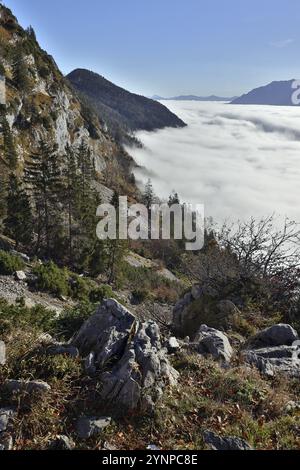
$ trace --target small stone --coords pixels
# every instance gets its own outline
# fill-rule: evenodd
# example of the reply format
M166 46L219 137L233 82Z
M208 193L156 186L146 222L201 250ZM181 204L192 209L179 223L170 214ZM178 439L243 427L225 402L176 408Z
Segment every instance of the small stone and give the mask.
M78 348L75 347L70 345L52 345L54 346L50 346L47 350L47 354L54 356L59 355L66 355L73 358L78 358L79 356L79 352Z
M92 436L100 434L103 430L111 424L111 418L107 417L95 418L81 417L77 422L76 429L77 427L77 432L78 436L82 439L87 439L91 437Z
M28 278L27 277L24 271L17 271L15 274L15 276L16 280L20 281L24 281Z
M47 392L51 390L51 389L50 385L45 382L41 381L34 381L28 382L21 380L9 380L5 383L5 387L7 391L13 394L14 393L25 392L29 394L32 393L40 393L42 394Z
M15 411L13 409L9 408L1 408L0 411L0 433L6 431L9 423L10 418L14 415Z
M38 337L38 341L43 344L48 345L53 345L55 342L54 338L49 334L47 333L43 333Z
M11 435L7 433L1 433L0 436L0 451L11 451L13 448L13 439Z
M181 347L178 341L175 337L172 337L167 340L166 345L169 354L177 353L176 352L181 349Z
M31 309L35 307L36 305L36 303L30 298L26 298L25 301L25 307L29 309Z
M212 432L205 431L203 435L204 440L206 444L210 446L212 450L225 451L241 451L252 450L251 446L247 442L240 438L236 437L221 437Z
M299 411L300 409L300 402L290 401L285 405L285 409L284 409L286 413L293 413L295 411Z
M215 360L221 359L226 362L230 362L231 358L233 354L233 350L227 337L225 334L215 329L207 327L206 325L202 325L199 330L197 337L196 335L195 343L198 343L198 349L200 353L212 355Z
M6 347L4 342L2 341L0 341L0 367L2 364L2 366L6 364Z
M146 450L155 451L160 451L161 449L157 446L153 444L151 444L147 446Z
M103 447L102 445L102 450L111 451L117 451L118 449L113 445L108 442L104 442Z
M52 441L49 446L50 450L72 450L75 448L75 444L73 440L68 437L64 435L58 435L55 440Z

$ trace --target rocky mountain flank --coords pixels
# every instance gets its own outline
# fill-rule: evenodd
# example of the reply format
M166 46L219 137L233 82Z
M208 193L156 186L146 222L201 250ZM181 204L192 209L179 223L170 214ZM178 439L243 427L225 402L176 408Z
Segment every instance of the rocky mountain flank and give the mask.
M80 101L58 68L53 58L40 48L32 28L25 30L21 27L9 9L0 4L0 74L5 80L6 106L1 106L13 138L18 160L18 171L22 174L25 162L35 151L41 139L53 142L57 145L58 151L63 155L67 145L77 149L83 141L89 148L100 182L108 165L114 165L116 175L115 179L130 193L130 186L128 181L132 159L114 140L108 131L86 104ZM0 160L1 172L5 172L8 166L8 162L1 148L2 143L0 139Z
M166 107L160 103L151 99L130 92L122 88L117 86L100 75L88 70L82 69L76 69L69 74L67 78L75 89L80 93L95 110L100 120L105 122L115 138L121 141L130 142L133 132L139 130L151 131L167 127L184 127L186 124Z

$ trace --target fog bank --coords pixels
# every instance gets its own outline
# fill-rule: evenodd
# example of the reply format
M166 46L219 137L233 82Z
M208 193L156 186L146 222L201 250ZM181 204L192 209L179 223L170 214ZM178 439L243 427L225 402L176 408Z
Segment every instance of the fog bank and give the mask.
M213 217L217 220L245 218L252 216L258 217L274 213L300 221L300 211L298 205L300 198L300 109L295 107L243 106L215 103L166 101L165 104L189 125L185 129L166 129L155 132L138 132L137 137L145 144L143 149L130 149L130 153L145 170L137 170L136 174L138 181L144 181L150 176L157 194L162 197L167 197L174 189L178 192L182 201L205 204L206 215Z

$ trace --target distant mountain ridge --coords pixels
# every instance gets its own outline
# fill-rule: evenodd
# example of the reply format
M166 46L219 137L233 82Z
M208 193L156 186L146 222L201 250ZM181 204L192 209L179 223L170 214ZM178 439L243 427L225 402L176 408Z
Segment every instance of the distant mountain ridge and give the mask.
M288 106L295 106L292 101L292 96L295 91L292 87L292 85L295 80L279 81L274 81L265 86L259 87L240 97L232 101L231 104L265 105Z
M209 97L204 97L193 95L184 95L166 98L167 97L162 97L158 95L155 95L151 98L158 101L162 100L167 101L171 100L176 101L231 101L235 99L237 98L235 97L220 97L215 95L207 96Z
M118 141L126 141L130 140L130 136L134 131L141 130L151 131L167 127L183 127L187 125L166 107L156 101L150 99L130 92L114 84L98 74L85 69L76 69L69 74L67 78L77 92L81 94L95 110L101 122L105 123L110 131Z

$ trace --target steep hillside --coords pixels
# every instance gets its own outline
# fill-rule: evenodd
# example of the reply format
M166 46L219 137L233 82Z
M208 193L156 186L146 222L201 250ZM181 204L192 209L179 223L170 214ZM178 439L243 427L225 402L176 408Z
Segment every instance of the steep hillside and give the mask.
M0 133L0 160L2 176L9 165L9 151L5 151L3 139L13 142L17 161L17 173L22 174L26 162L35 151L41 139L52 142L57 145L58 153L64 155L67 144L75 149L83 142L87 145L100 181L105 182L105 171L112 163L116 173L110 184L127 192L134 190L128 181L130 168L132 160L111 137L105 128L101 125L97 116L90 110L88 106L79 100L59 70L52 57L40 48L32 28L25 30L20 26L10 10L0 4L0 75L5 77L6 106L2 106L2 133Z
M130 133L137 130L145 130L150 131L166 127L185 127L185 123L161 104L148 98L131 93L115 85L101 76L88 70L78 69L70 73L67 77L75 89L82 93L87 100L92 104L97 112L99 118L106 123L113 130L114 136L121 140L124 139L126 133Z
M292 101L292 96L295 90L292 87L294 80L290 80L288 81L275 81L265 86L257 88L242 96L232 101L231 105L232 104L265 105L290 106L294 105Z

